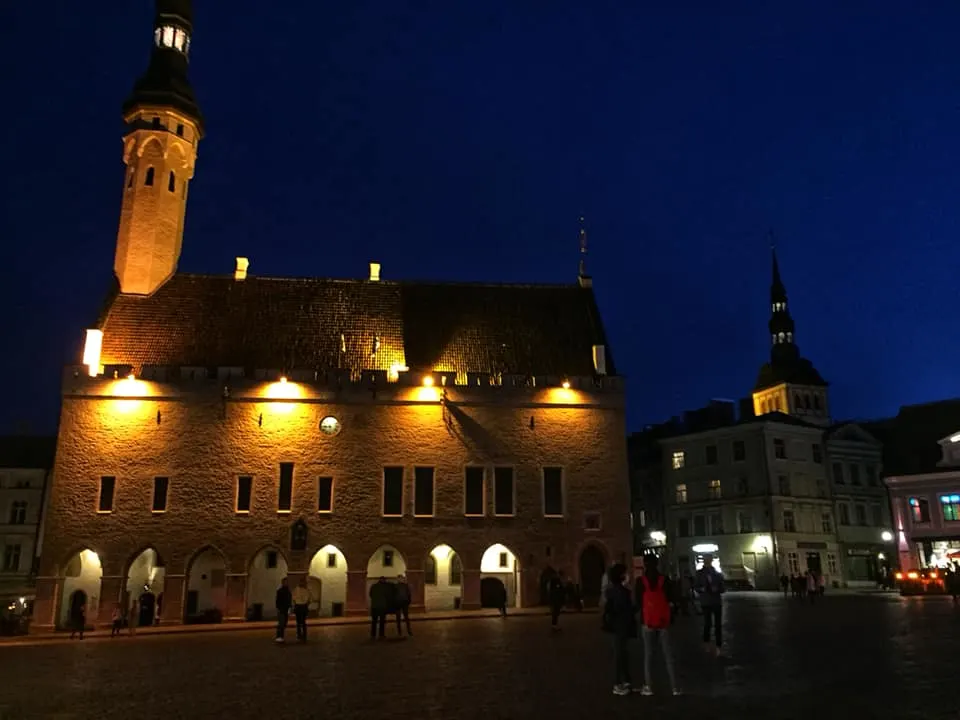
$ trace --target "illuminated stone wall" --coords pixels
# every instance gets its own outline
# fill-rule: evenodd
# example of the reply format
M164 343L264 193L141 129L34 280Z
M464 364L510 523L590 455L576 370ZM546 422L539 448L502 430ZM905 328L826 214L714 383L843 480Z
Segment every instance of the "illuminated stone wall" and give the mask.
M82 370L66 377L58 449L47 520L36 625L50 624L61 593L66 559L82 548L94 549L103 565L103 602L122 592L130 563L147 546L156 548L165 564L162 622L179 622L183 615L189 565L198 551L210 546L224 556L227 580L222 596L214 602L229 620L243 618L248 604L251 559L268 544L286 554L292 585L310 570L314 554L329 544L342 553L347 569L347 613L366 612L367 566L378 547L390 544L402 558L414 598L414 610L424 609L423 562L433 547L446 543L459 555L463 565L462 596L465 609L479 605L481 558L489 546L500 543L517 555L522 605L539 602L538 578L547 563L575 575L580 551L589 540L601 545L609 562L630 553L629 504L622 391L539 390L520 395L505 390L450 387L443 403L440 388L402 387L390 392L324 394L314 390L284 389L299 396L286 402L265 401L262 387L234 388L228 401L216 383L165 385L86 377ZM516 517L493 517L492 471L487 471L487 517L464 518L464 465L514 466ZM562 465L565 475L565 518L543 518L541 466ZM405 515L401 518L381 518L383 466L404 465ZM435 517L412 517L414 465L435 467ZM295 463L291 512L278 512L279 463ZM99 479L107 474L117 477L113 512L97 513ZM317 513L317 477L335 477L334 511ZM253 476L252 505L248 515L235 512L238 475ZM154 476L170 477L166 512L151 513ZM309 529L306 551L290 551L290 527L301 518ZM328 415L339 419L342 431L332 437L319 431L320 420ZM584 513L602 513L601 530L584 529Z

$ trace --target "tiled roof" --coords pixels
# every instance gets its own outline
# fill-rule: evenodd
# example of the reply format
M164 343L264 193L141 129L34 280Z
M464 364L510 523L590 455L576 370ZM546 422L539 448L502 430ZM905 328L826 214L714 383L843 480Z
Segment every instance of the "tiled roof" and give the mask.
M98 323L104 334L101 361L104 365L227 367L288 370L301 369L389 370L392 365L440 371L544 375L590 375L594 372L591 346L608 344L592 290L577 286L458 284L252 277L237 282L233 277L178 274L150 297L113 294ZM606 356L608 374L616 374L609 347Z
M15 468L24 469L49 469L53 466L56 444L56 436L0 436L0 467L11 469Z

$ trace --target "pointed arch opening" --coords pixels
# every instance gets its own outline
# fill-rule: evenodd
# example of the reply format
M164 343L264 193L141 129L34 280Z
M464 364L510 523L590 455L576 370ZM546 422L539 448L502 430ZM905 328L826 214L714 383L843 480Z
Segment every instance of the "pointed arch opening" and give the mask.
M459 556L450 545L440 544L435 547L428 553L424 563L424 603L426 611L437 610L452 610L460 608L462 594L461 590L462 582L462 562Z
M481 607L521 607L521 590L519 561L514 553L505 545L497 543L488 547L483 554L481 560Z
M146 169L145 175L144 186L152 186L154 183L155 172L155 168L151 166Z
M393 545L381 545L371 556L367 565L367 588L368 596L370 587L382 577L389 582L395 582L400 575L405 575L407 567L403 556Z
M316 552L311 560L308 573L308 586L311 602L310 611L322 617L339 617L344 615L346 606L348 571L348 566L345 556L341 550L332 544L328 544Z
M222 554L215 548L209 546L198 551L188 565L186 596L184 606L184 622L190 624L221 623L226 606L226 562Z
M126 575L124 609L128 612L135 610L139 626L157 624L162 603L165 575L165 565L155 548L149 547L140 552L130 563Z
M102 566L100 558L93 550L86 548L73 555L67 563L63 572L63 584L58 615L58 626L67 628L82 610L85 615L87 623L91 625L98 614L101 594Z
M267 546L258 551L251 560L248 569L246 592L246 616L248 620L276 619L275 596L281 582L288 574L287 560L277 547Z
M582 550L578 560L579 582L579 594L585 607L597 607L600 602L604 575L608 565L608 558L603 549L594 543L589 543Z

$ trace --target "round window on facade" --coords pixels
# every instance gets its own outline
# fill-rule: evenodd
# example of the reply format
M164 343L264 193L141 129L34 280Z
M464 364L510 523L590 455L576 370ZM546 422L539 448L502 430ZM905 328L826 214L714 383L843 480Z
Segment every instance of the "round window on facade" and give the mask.
M320 423L320 429L323 434L330 436L337 435L341 429L341 424L339 420L332 416L325 416Z

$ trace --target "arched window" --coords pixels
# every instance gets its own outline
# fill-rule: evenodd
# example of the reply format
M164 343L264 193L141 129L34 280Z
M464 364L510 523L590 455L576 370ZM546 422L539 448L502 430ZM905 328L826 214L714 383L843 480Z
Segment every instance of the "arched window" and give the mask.
M785 333L781 331L778 335L778 341L779 343L783 343L785 339Z
M175 192L176 185L175 178L175 174L172 170L169 174L168 185L168 190L171 192Z
M145 178L145 186L152 186L154 183L154 175L155 171L153 167L148 167L146 171Z
M131 169L129 173L127 184L127 188L131 188L133 185L134 180L135 170Z
M786 334L787 342L792 344L793 340L792 332L787 332Z

